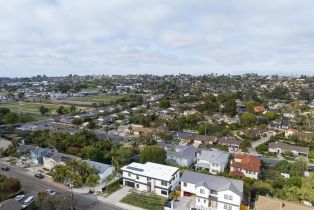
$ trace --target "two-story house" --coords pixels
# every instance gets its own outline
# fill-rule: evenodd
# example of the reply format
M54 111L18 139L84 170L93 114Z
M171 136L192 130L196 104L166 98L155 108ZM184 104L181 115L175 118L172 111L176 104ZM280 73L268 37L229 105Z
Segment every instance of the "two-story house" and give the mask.
M134 162L122 168L123 174L123 185L127 186L132 187L140 191L147 192L153 192L161 196L168 197L170 192L174 190L179 181L180 177L180 173L179 168L148 162L144 164Z
M198 154L197 159L197 163L195 164L195 168L198 170L206 170L210 173L212 174L216 174L222 172L224 172L229 160L229 154L220 151L202 150L201 153Z
M243 182L239 180L232 179L223 177L210 175L189 171L185 171L181 177L181 197L186 196L192 197L196 199L189 204L192 205L194 209L205 210L240 210L240 206L242 201L243 195Z
M167 160L169 163L173 163L179 165L179 166L188 167L195 163L197 154L197 148L196 148L193 146L186 146L174 144L168 144L161 142L157 144L159 145L158 146L162 147L165 149L167 156Z
M233 175L242 177L246 177L254 179L258 179L259 174L260 172L260 168L261 164L259 159L256 156L248 155L244 153L239 153L234 155L234 159L231 161L230 166L230 174Z

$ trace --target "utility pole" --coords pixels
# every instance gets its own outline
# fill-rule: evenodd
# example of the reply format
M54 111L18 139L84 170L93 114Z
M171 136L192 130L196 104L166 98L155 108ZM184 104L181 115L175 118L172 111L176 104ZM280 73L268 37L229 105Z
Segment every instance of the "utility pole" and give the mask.
M73 182L71 179L69 182L69 186L71 193L71 206L69 210L75 210L74 204L74 200L73 187Z

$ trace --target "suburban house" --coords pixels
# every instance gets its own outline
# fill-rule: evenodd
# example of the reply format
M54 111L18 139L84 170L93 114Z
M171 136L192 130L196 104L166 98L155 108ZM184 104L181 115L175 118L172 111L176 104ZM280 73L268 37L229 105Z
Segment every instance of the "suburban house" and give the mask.
M56 152L54 153L50 153L44 156L43 159L43 166L48 169L50 170L56 166L57 165L65 165L67 161L74 160L79 161L80 159L81 158L77 157L61 153Z
M188 143L192 142L195 138L195 134L191 133L183 132L178 132L180 133L176 133L174 136L175 139L178 139L184 142Z
M218 141L218 145L225 146L229 147L228 148L228 151L231 152L238 152L240 148L240 142L237 138L229 136L227 136L220 138Z
M244 153L237 153L239 154L234 154L234 158L235 159L231 160L230 167L230 174L233 175L242 177L246 177L254 179L258 179L258 177L260 172L260 168L261 164L259 159L256 156L248 155Z
M16 152L19 154L24 153L30 153L31 151L32 150L36 148L35 146L23 144L21 144L16 148Z
M198 170L206 170L210 173L215 174L222 172L224 172L226 167L228 163L229 158L229 154L219 151L202 150L201 153L198 154L197 159L197 163L195 164L195 168Z
M287 144L280 141L275 141L277 142L272 142L268 144L268 150L269 152L273 152L279 154L280 154L283 152L291 152L296 156L308 156L309 150L309 148L307 147L298 146L294 145Z
M206 174L189 171L185 171L181 177L181 197L195 197L195 203L193 208L201 210L240 210L240 206L242 201L243 195L243 182L239 180L232 179L219 176L208 175Z
M43 157L54 153L54 150L53 150L49 148L42 148L38 147L30 151L31 155L31 158L33 163L43 165Z
M195 135L194 143L201 144L211 145L217 142L218 138L215 136L199 135Z
M159 143L158 145L164 148L166 152L167 156L167 161L171 163L178 164L179 166L188 167L192 165L196 160L197 153L197 149L193 146L184 146L175 144L171 144Z
M88 160L83 160L83 162L87 163L87 164L93 168L94 168L94 173L98 175L100 179L99 178L99 183L101 183L105 182L108 177L109 176L111 175L113 171L113 167L110 165L97 162Z
M161 196L168 197L170 192L174 190L179 181L180 177L180 172L179 168L165 165L148 162L144 164L134 162L122 168L123 174L123 185L135 188L140 191L147 192L153 192Z
M254 112L259 113L261 113L265 111L265 107L262 105L257 105L259 106L254 106Z

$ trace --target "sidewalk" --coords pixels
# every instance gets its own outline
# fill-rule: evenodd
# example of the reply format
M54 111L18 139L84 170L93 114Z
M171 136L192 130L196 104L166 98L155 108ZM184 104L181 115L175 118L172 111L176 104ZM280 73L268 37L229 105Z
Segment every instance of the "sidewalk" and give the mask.
M130 192L128 191L132 188L125 186L122 187L122 188L108 196L108 197L105 198L101 196L98 197L100 197L99 200L101 200L101 201L115 205L117 205L121 199L125 197Z

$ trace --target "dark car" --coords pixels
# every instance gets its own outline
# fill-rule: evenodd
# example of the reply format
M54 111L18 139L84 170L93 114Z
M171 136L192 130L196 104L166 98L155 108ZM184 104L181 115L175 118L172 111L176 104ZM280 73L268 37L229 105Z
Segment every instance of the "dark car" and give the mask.
M36 173L34 176L41 179L44 178L44 175L40 173Z
M9 171L9 167L2 167L2 170L5 171Z

